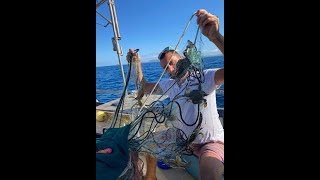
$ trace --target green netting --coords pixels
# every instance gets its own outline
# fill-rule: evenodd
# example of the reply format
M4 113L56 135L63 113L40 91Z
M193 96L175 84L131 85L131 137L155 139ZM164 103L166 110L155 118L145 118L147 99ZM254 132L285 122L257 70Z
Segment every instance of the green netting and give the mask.
M96 152L104 149L109 148L113 149L111 154L96 153L96 180L117 179L126 167L128 163L129 159L128 140L128 136L130 125L128 125L121 128L111 128L106 131L101 137L96 139Z

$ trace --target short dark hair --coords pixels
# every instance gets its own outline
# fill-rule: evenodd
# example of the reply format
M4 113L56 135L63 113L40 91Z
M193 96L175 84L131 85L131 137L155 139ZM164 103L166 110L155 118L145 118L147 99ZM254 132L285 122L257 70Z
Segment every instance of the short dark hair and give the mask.
M158 58L160 61L163 57L164 59L165 54L168 52L173 52L176 50L170 46L169 46L165 48L159 53Z

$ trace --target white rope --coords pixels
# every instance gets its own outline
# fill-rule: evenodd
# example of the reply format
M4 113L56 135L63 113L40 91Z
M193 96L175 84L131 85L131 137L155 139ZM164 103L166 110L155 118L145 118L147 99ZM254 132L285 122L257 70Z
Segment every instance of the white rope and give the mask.
M181 40L183 37L192 19L196 13L196 11L190 18L187 24L187 25L184 30L175 48L173 53L164 69L160 77L154 86L152 90L148 96L147 96L145 101L141 107L140 111L139 109L139 113L140 113L142 109L145 105L147 101L151 94L152 94L159 83L163 76L166 71L167 68L169 64L170 63L173 56L176 51L177 48L181 41ZM199 31L199 28L198 29ZM198 31L197 32L198 34Z

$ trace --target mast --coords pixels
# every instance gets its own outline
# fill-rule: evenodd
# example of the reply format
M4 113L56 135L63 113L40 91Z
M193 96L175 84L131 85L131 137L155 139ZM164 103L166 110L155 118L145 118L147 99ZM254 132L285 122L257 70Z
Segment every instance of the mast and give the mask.
M112 25L114 34L114 37L112 37L113 51L116 51L117 53L118 59L122 77L123 78L123 82L124 88L126 86L126 82L124 72L122 63L121 59L122 53L122 49L120 45L119 44L119 40L121 40L120 32L119 30L117 18L114 2L114 0L108 0L108 4L111 18L111 21L110 21L103 16L102 14L97 11L96 12L105 19L108 23ZM96 9L103 4L106 0L101 0L100 2L96 4Z
M114 33L114 37L112 39L113 46L113 50L117 52L119 63L123 80L124 87L126 86L126 82L123 68L121 59L122 53L122 48L120 46L118 41L122 39L121 38L118 25L117 19L116 12L114 4L114 0L109 0L108 5L109 5L110 13L112 20L112 25Z

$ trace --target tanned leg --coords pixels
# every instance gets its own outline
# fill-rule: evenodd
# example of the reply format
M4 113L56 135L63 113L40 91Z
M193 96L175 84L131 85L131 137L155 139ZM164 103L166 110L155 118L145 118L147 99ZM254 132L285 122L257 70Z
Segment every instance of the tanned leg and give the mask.
M221 161L216 158L211 156L210 153L205 153L201 156L199 168L200 172L200 176L201 180L221 180L221 178L224 172L224 165Z
M146 174L144 178L146 180L156 180L156 169L157 159L148 154L146 156L147 169Z

